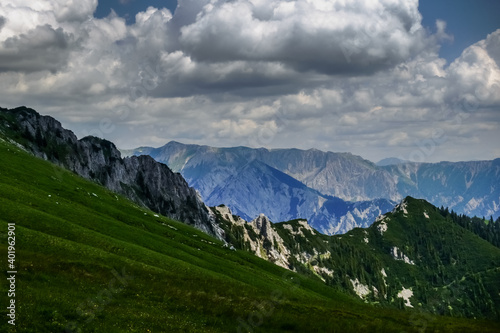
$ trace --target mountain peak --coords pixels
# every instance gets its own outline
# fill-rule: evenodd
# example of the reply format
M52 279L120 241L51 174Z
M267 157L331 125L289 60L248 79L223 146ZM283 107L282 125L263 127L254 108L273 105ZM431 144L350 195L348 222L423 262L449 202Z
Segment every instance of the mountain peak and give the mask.
M422 217L427 220L431 219L432 212L437 209L431 204L423 199L416 199L410 196L407 196L396 205L393 210L377 217L370 228L377 230L377 234L383 235L390 229L396 228L401 230L401 226L396 226L400 222L405 224L405 228L409 228L414 224L410 221L422 221Z
M406 216L410 214L424 215L428 218L429 211L436 209L431 203L424 199L419 199L409 196L407 196L398 204L395 207L391 213L398 213L398 212L402 213Z
M409 197L404 198L400 203L395 206L392 212L395 213L399 212L403 212L404 214L408 214L408 204L412 201L410 200L414 198Z
M407 161L399 158L393 157L388 157L390 158L385 158L375 163L378 166L385 166L403 164L409 162Z

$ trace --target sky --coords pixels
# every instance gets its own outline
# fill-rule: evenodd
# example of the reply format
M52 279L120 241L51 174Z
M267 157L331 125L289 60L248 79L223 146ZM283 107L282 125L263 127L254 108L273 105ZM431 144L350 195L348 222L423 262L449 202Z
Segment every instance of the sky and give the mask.
M9 108L24 105L56 118L79 137L93 135L111 140L119 147L160 146L172 140L214 146L247 146L251 147L316 149L338 152L350 152L375 162L388 156L420 162L488 160L500 157L500 22L500 1L438 0L434 1L396 0L182 0L176 1L98 0L1 0L0 5L0 106Z

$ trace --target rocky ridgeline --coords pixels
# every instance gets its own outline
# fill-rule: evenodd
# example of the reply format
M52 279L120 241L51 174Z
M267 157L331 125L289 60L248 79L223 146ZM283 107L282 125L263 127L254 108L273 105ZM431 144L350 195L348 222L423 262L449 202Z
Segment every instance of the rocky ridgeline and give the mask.
M25 107L20 107L15 109L0 109L2 117L0 126L7 137L15 141L36 156L68 169L85 178L96 182L115 192L123 195L133 201L158 213L183 222L199 229L220 239L224 238L222 230L216 226L213 216L201 199L195 189L191 188L180 174L172 172L166 165L158 162L148 156L136 156L121 158L121 154L112 142L94 137L88 137L78 140L74 133L63 128L60 122L49 116L42 116L35 111Z
M266 216L262 214L250 222L244 221L241 217L234 215L227 206L222 205L211 208L216 216L219 224L225 230L226 240L237 245L239 249L244 249L254 254L259 257L285 268L290 269L290 257L291 253L285 245L283 240L276 231L273 224Z
M306 220L296 220L279 223L272 223L266 215L261 214L252 221L248 222L236 215L225 205L211 208L215 215L220 226L224 229L227 241L240 249L246 250L261 258L287 269L295 271L309 271L324 281L326 276L331 278L333 272L315 259L321 256L329 257L327 246L322 240L318 241L317 236L321 239L329 237L320 234L310 226Z

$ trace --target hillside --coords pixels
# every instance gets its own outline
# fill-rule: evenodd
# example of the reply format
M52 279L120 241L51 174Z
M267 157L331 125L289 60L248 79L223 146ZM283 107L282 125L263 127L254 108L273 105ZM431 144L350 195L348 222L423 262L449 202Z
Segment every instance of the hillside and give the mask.
M407 197L390 212L381 216L367 229L356 228L344 235L326 236L315 230L303 219L273 224L263 215L248 223L234 216L226 206L219 206L213 208L227 236L226 240L239 248L245 249L269 261L286 268L322 279L326 284L343 291L349 292L370 303L379 303L402 308L408 307L421 309L432 313L463 317L481 317L499 320L500 313L500 249L495 245L498 239L500 219L490 224L496 224L495 228L478 228L460 223L449 212L445 217L440 210L425 201ZM482 219L474 222L486 224Z
M434 316L412 309L399 310L365 304L326 285L318 278L302 276L288 271L243 251L232 251L221 242L191 227L159 215L83 178L31 155L3 138L0 142L0 215L1 237L6 239L7 223L15 223L16 243L16 332L226 332L230 331L301 332L394 332L427 330L445 332L495 332L497 325L493 322ZM2 241L0 251L2 267L6 268L7 246ZM14 332L13 328L4 319L0 324L1 331ZM6 318L7 311L4 305L1 315ZM6 295L6 284L2 284L2 294Z

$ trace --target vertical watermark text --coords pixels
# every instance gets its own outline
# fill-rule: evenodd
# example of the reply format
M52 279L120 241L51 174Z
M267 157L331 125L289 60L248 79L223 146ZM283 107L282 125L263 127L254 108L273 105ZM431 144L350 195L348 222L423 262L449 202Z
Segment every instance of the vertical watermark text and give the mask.
M16 237L15 239L16 223L8 223L8 237L7 242L8 246L7 259L8 267L7 274L8 290L7 294L9 302L8 303L7 310L8 324L15 326L16 318L16 276L17 272L16 265Z

